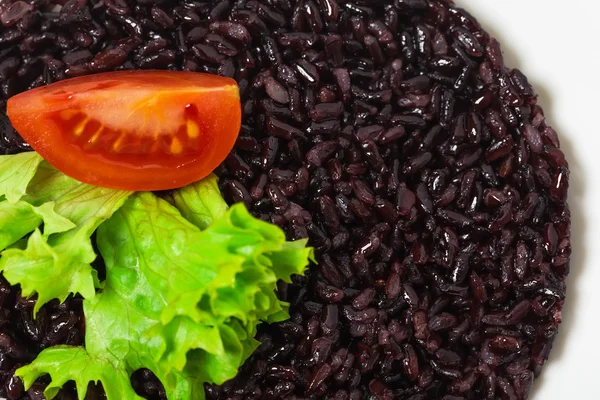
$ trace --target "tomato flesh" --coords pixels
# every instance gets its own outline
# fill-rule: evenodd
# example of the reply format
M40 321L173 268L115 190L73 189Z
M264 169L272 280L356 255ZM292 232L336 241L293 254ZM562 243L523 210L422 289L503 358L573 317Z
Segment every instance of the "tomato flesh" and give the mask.
M12 97L7 104L7 113L14 127L27 142L52 165L66 174L83 182L105 187L138 191L171 189L187 185L208 175L225 159L236 141L241 123L241 108L237 83L231 79L202 73L163 71L122 71L74 78L31 90Z

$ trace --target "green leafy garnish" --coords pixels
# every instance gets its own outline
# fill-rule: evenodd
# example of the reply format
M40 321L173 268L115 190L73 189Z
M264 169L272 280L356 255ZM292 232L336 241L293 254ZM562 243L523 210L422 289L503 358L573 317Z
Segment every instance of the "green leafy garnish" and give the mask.
M45 303L57 297L62 303L70 294L79 294L86 298L93 298L100 284L96 272L90 265L96 258L90 237L100 224L108 219L122 205L132 192L101 188L79 182L63 174L48 164L36 153L31 152L0 157L0 239L0 250L4 250L0 259L0 270L11 284L20 284L22 295L28 297L37 294L38 298L34 310L35 314ZM26 246L13 246L26 237Z
M212 221L224 214L227 209L227 204L222 200L215 175L211 175L204 179L202 185L189 185L175 191L172 195L172 202L179 210L183 217L203 230L210 225Z
M29 183L35 174L43 158L36 153L32 152L28 152L15 155L0 157L0 193L6 197L12 203L16 203L26 192Z
M126 371L118 368L108 368L109 361L91 357L82 347L73 347L61 345L47 349L38 355L34 363L18 370L19 374L27 374L23 377L26 388L30 387L38 376L49 373L51 381L44 391L46 398L51 399L55 397L66 382L72 379L72 374L76 371L78 378L75 382L79 399L84 399L88 389L88 381L100 381L108 383L103 386L108 399L109 398L128 400L132 399L143 400L143 398L137 395L131 386L130 379Z
M99 188L73 181L44 162L28 161L38 167L11 184L9 179L0 185L4 199L0 204L0 244L5 248L0 259L0 269L11 284L20 284L25 296L38 295L37 309L54 297L63 301L71 292L83 295L86 328L85 347L57 346L43 350L33 362L16 371L28 389L39 376L49 374L51 381L45 392L46 398L52 399L68 380L76 381L79 399L84 399L89 382L102 382L108 400L141 400L130 385L130 374L141 368L149 368L162 381L169 399L204 399L204 383L221 384L235 376L239 368L259 344L254 338L259 323L280 321L289 318L286 304L278 300L275 293L277 280L291 281L292 274L302 274L313 254L304 241L287 242L282 229L253 217L241 203L228 208L221 196L214 176L174 192L166 200L149 193L133 193ZM106 280L100 283L91 264L96 256L90 239L95 230L98 248L106 267ZM11 164L0 161L0 181L3 176L2 166ZM24 247L22 239L29 235ZM24 187L23 179L30 179Z

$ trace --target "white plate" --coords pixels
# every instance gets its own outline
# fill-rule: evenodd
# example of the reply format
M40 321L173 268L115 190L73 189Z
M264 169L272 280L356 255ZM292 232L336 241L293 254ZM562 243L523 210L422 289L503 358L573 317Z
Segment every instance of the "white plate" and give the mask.
M600 46L600 23L597 12L599 8L596 2L587 0L484 0L456 0L457 4L465 8L479 20L488 32L497 38L503 46L507 66L518 67L527 75L539 94L539 101L553 127L559 132L562 147L570 164L571 174L569 197L573 223L572 232L573 251L566 303L563 313L563 322L552 353L536 385L535 391L529 400L563 400L571 398L590 400L600 400L600 379L598 375L600 355L599 337L600 325L600 269L595 263L600 260L600 179L598 173L600 169Z

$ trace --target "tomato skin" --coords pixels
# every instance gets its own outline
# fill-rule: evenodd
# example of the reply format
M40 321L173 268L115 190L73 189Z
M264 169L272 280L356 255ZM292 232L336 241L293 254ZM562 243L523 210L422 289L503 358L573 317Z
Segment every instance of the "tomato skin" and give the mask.
M141 191L166 190L184 186L201 179L211 173L228 155L236 141L241 124L241 107L237 83L232 79L201 73L166 71L122 71L80 77L62 81L22 93L9 99L7 105L7 114L17 132L47 161L65 174L85 183L117 189Z

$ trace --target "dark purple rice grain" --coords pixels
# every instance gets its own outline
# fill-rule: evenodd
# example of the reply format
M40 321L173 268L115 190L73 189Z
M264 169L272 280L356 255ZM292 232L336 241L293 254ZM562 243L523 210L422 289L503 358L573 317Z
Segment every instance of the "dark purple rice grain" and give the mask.
M289 322L261 326L257 338L263 343L234 379L220 387L207 385L207 399L392 399L425 400L508 399L525 400L551 349L564 299L570 252L569 213L566 203L569 171L555 131L548 125L527 78L518 70L505 68L500 45L483 30L472 16L445 0L354 1L325 0L219 1L210 3L133 0L69 0L58 13L51 11L53 0L29 1L11 0L0 7L0 105L12 94L63 78L116 69L156 68L202 71L234 77L239 82L244 114L242 132L233 151L219 170L224 197L230 202L243 201L256 216L282 225L290 239L308 238L317 249L318 264L291 285L280 285L279 297L291 303ZM36 321L30 317L34 301L26 301L2 279L0 292L0 395L21 399L41 399L47 380L39 380L26 395L13 375L15 365L27 363L46 345L83 343L81 300L69 298L61 307L54 302L42 308ZM131 379L140 396L165 400L164 389L149 371L137 371ZM12 129L4 116L0 116L0 152L13 153L30 149ZM74 387L62 390L63 398L73 398ZM95 388L87 398L101 398Z

